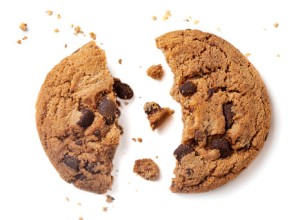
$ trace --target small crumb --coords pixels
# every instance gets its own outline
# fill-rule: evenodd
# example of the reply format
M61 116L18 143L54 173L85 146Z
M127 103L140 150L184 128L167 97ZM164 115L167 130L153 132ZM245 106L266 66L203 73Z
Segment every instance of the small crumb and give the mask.
M76 204L79 206L83 205L79 202Z
M118 63L121 64L122 64L122 59L118 59Z
M77 220L84 220L83 217L79 217L79 219Z
M245 56L248 57L252 54L250 53L245 53Z
M219 33L221 30L218 26L216 29Z
M277 57L280 57L280 54L277 54Z
M21 24L20 22L19 28L23 31L27 31L28 29L27 24L22 22Z
M54 15L53 14L53 11L51 10L47 10L46 13L50 16Z
M156 156L154 157L157 159L160 157Z
M183 20L186 22L190 22L192 18L193 17L189 16Z
M83 31L82 31L80 26L77 26L74 28L75 32L74 34L76 35L81 34L83 34Z
M59 29L55 28L57 29L54 29L54 32L57 33L59 32Z
M195 20L194 19L193 24L195 24L195 25L199 23L199 20Z
M274 25L275 28L278 28L279 27L279 23L276 22Z
M65 44L64 47L67 48L67 44Z
M74 24L71 24L70 27L73 28L74 28Z
M164 73L163 69L161 64L157 64L159 65L154 65L150 66L147 70L147 75L154 79L158 80L162 78Z
M162 17L162 20L166 21L167 20L171 17L171 13L170 10L168 10L164 13L166 14Z
M102 207L102 211L105 212L107 212L108 208L109 207Z
M90 32L89 34L91 39L92 38L94 40L96 40L96 34L93 32Z
M155 21L157 20L157 17L156 16L152 16L152 20Z
M155 181L156 180L159 178L159 168L155 162L151 159L149 158L145 158L147 159L140 159L136 160L133 168L133 172L137 174L143 178L147 180Z
M28 38L29 37L25 36L21 39L23 40L27 40Z
M137 138L137 141L141 143L143 142L143 139L141 138Z
M66 201L70 202L69 201L71 200L67 197L65 197Z
M132 139L135 143L137 141L136 138L132 138Z
M18 44L22 44L22 41L20 39L16 41Z
M57 14L57 19L61 19L61 15L59 14Z
M110 196L111 195L106 195L106 201L107 203L111 203L115 200L114 197Z

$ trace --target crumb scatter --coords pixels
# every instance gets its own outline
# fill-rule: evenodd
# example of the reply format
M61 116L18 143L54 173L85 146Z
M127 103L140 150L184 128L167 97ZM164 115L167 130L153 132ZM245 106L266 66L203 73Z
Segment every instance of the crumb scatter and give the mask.
M274 22L274 27L277 28L279 27L279 23L277 21L275 24Z

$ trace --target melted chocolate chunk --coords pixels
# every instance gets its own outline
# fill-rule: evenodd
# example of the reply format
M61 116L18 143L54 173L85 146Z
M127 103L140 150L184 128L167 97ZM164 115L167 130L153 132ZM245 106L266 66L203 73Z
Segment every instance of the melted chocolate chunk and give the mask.
M231 102L224 104L223 107L223 112L225 119L225 123L226 121L225 127L226 129L230 129L232 126L234 121L233 118L235 114L232 111L232 106L233 106Z
M190 81L188 81L186 82L181 85L180 84L179 90L182 95L186 97L186 96L190 96L194 94L197 90L197 86L193 83Z
M124 99L131 99L133 96L134 95L133 91L129 85L125 83L122 83L119 79L115 78L114 80L114 84L113 87L114 91L117 95L119 98Z
M95 115L94 114L92 111L86 108L82 109L81 110L81 114L82 114L78 122L76 123L81 127L82 127L86 129L88 127L93 123Z
M218 137L220 138L215 138L211 140L210 144L210 148L213 149L218 149L220 152L220 158L224 158L228 157L233 153L233 149L231 147L230 143L223 137Z
M63 160L63 162L64 164L77 172L79 171L79 160L76 158L75 157L66 155Z
M106 124L111 125L115 121L116 117L119 113L117 112L119 112L116 105L113 101L106 98L105 98L101 100L98 106L98 110L99 112L104 118L106 122Z
M179 162L182 158L183 157L188 154L192 152L193 152L194 148L193 146L185 144L180 144L176 150L174 151L174 155Z

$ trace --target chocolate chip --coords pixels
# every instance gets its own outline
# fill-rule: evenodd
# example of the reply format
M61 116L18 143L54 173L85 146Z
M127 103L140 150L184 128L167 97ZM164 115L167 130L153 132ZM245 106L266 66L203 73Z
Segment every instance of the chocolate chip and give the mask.
M208 96L209 98L215 93L216 89L214 88L209 88L208 91Z
M184 84L180 85L179 90L182 95L186 97L186 96L190 96L194 94L197 90L197 86L193 83L190 81L185 82Z
M76 123L80 126L84 128L87 128L88 127L93 123L95 115L94 114L91 110L84 108L85 109L81 109L81 114L82 114L78 122Z
M230 129L232 127L234 120L233 122L233 118L235 114L231 111L232 107L233 106L231 102L224 104L223 107L223 112L225 119L225 123L226 121L225 127L226 129Z
M194 147L190 145L184 144L180 144L176 150L174 151L174 155L179 162L181 159L181 158L190 153L193 152Z
M213 149L218 149L220 152L220 158L225 158L229 156L233 153L233 148L232 150L230 143L223 137L219 137L221 138L215 138L211 140L210 144L210 148Z
M204 132L203 132L199 130L197 130L196 132L195 130L194 136L194 140L198 142L204 141L202 140L206 137L205 136Z
M83 141L79 139L75 141L75 144L81 146L82 146L83 142Z
M186 173L189 177L190 176L194 173L194 170L189 168L186 169Z
M134 94L133 91L129 85L125 83L123 83L118 79L115 78L114 81L114 83L113 87L114 91L117 95L119 98L124 99L130 99L132 98Z
M75 157L66 155L63 160L63 162L64 164L77 172L79 171L79 160L76 158Z
M105 98L101 100L98 106L98 110L99 112L104 118L106 122L106 124L110 125L114 122L116 118L116 113L117 115L118 111L116 104L113 101L106 98Z
M76 174L74 178L77 180L81 180L82 181L88 178L83 174L77 174L77 176Z
M95 132L94 130L94 135L99 138L101 137L101 133L100 130L96 130Z
M97 166L97 163L95 162L91 162L89 163L85 166L85 168L86 170L93 174L95 174L99 172L95 172L93 169Z
M160 105L154 102L147 102L146 104L145 102L144 109L145 113L148 115L154 114L156 112L161 109Z

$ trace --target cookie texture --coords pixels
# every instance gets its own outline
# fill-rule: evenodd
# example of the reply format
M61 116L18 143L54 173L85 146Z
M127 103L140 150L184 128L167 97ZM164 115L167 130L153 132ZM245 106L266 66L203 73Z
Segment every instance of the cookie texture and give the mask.
M153 130L154 130L164 123L174 112L173 110L167 107L162 107L158 104L155 102L147 102L146 104L145 102L144 109L145 113L152 129Z
M94 42L89 42L69 56L64 59L49 72L43 84L39 93L36 105L36 124L40 139L45 151L51 162L62 178L66 181L81 189L97 193L104 193L111 187L113 180L111 173L113 165L112 162L121 134L121 130L117 120L120 114L116 101L116 95L113 90L114 80L107 67L105 52L98 47Z
M174 83L170 93L175 100L182 106L182 112L183 130L181 143L173 153L177 161L172 182L170 189L174 192L182 192L187 193L208 191L216 188L235 178L241 171L245 169L256 156L262 147L269 131L271 114L269 100L265 86L258 72L242 53L229 43L217 36L196 30L184 30L166 33L156 39L157 47L162 50L171 69L174 74Z
M159 168L157 164L151 159L149 158L145 158L147 159L140 159L135 161L134 167L133 169L134 173L138 174L138 175L147 180L155 181L156 180L159 178Z

